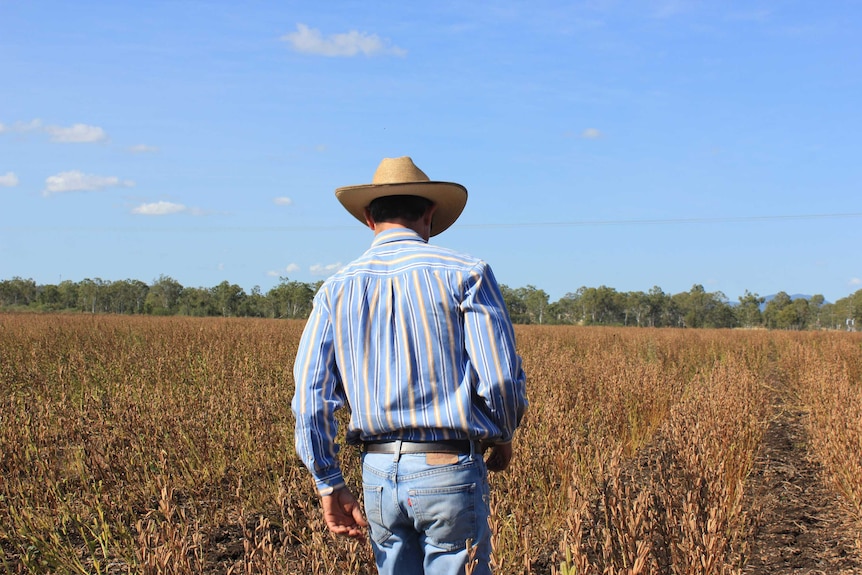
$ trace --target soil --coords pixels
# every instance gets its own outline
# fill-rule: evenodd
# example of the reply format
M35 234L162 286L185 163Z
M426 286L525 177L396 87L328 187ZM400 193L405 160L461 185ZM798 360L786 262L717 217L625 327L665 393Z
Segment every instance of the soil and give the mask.
M742 574L747 575L862 574L862 524L853 518L855 514L827 480L823 468L810 456L805 425L805 414L782 398L777 398L774 416L765 433L760 452L746 490L750 508L754 516L754 533L749 545L749 557Z

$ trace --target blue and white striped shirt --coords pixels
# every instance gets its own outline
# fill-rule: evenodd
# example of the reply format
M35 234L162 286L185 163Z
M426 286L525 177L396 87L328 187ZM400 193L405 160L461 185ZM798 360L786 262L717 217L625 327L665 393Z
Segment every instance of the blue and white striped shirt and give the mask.
M320 493L325 495L344 483L337 455L335 411L347 402L351 410L346 442L393 439L420 441L467 439L502 443L510 441L527 407L524 373L516 351L513 329L497 283L489 266L479 259L429 244L411 229L397 228L377 233L371 247L363 255L328 279L316 294L312 312L301 338L294 368L296 391L291 405L296 418L295 449L313 475Z

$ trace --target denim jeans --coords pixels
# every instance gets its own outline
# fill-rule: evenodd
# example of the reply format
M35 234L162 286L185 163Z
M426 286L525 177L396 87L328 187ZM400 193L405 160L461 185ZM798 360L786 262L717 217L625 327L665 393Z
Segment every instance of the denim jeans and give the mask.
M363 484L365 513L370 526L371 540L378 571L382 575L463 575L468 557L466 541L471 539L477 561L473 570L474 575L490 574L489 492L486 467L481 454L417 454L363 453Z

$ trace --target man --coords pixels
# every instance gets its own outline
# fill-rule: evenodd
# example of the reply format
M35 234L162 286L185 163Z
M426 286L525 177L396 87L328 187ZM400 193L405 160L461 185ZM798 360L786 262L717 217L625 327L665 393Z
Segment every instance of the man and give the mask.
M468 559L477 561L472 573L489 573L490 545L487 471L504 471L512 458L512 437L527 407L525 377L515 347L513 329L498 286L489 266L478 259L428 244L428 239L453 225L466 204L467 190L460 184L432 181L407 157L382 160L370 184L336 189L337 200L354 216L374 232L373 244L363 255L332 276L321 286L300 342L294 369L296 388L292 406L296 418L295 447L317 483L326 524L333 533L361 539L368 525L379 574L463 574ZM362 446L365 518L353 493L346 487L339 465L335 411L347 403L351 412L345 441ZM482 459L486 446L492 449L486 461Z

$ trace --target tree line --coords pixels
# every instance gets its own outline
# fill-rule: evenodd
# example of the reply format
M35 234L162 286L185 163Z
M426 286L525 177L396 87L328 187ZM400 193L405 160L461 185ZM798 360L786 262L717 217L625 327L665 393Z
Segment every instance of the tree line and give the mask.
M74 311L92 313L165 315L283 318L306 318L310 313L313 297L322 282L307 283L281 278L279 284L264 294L257 285L248 293L240 286L224 281L212 288L198 287L185 287L173 278L163 275L150 285L138 280L105 281L99 278L75 282L67 280L58 284L38 285L31 279L16 278L0 281L0 306L9 309L27 309L50 312Z
M695 284L689 291L670 295L657 286L646 292L619 292L609 287L583 287L551 304L547 293L532 286L513 289L502 285L503 296L512 319L515 323L637 326L644 327L736 328L760 328L793 330L826 329L854 330L862 326L862 290L829 304L822 295L795 298L782 291L768 299L748 291L733 304L721 291L707 292L702 285Z
M808 329L856 330L862 327L862 289L833 303L826 302L822 295L794 298L782 291L769 299L747 291L733 303L720 291L707 292L702 285L695 285L687 292L668 294L656 285L647 292L619 292L607 286L582 287L552 303L546 292L531 285L518 288L501 285L502 294L513 322L521 324L574 325L604 325L650 327ZM322 282L306 283L282 277L277 285L264 294L257 285L248 293L238 285L225 281L212 288L183 286L173 278L163 275L150 284L137 280L106 281L99 278L39 285L34 280L17 277L0 281L0 307L7 310L131 314L279 318L303 319L308 317L314 296Z

